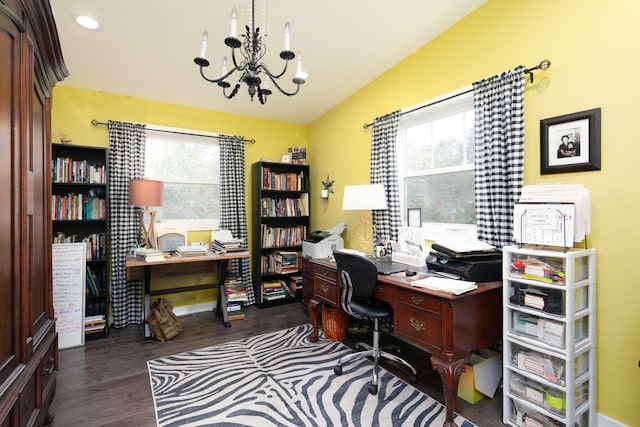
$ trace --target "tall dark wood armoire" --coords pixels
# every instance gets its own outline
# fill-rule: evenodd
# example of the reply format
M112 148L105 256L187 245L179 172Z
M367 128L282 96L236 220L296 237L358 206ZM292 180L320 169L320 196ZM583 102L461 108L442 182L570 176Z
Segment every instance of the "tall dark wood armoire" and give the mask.
M54 85L68 75L63 60L56 27L48 0L0 0L0 427L41 425L50 421L49 407L55 393L58 356L57 339L52 299L51 256L50 122L51 104L51 91Z

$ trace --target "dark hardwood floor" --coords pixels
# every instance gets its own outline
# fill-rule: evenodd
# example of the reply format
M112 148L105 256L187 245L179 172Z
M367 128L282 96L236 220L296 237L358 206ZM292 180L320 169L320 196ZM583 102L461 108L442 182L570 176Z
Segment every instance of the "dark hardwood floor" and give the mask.
M56 395L51 410L55 417L51 427L132 426L139 427L156 426L146 361L153 359L200 348L309 322L309 318L298 303L276 307L261 309L249 306L245 320L233 321L231 328L225 328L213 313L201 313L181 317L183 331L179 336L168 342L154 341L145 345L142 336L142 327L138 325L112 330L108 338L86 342L85 346L60 351ZM501 395L500 389L493 399L485 398L473 406L458 397L456 411L479 426L503 426L501 419ZM419 369L418 388L443 403L442 385L439 376L431 370L428 355L412 347L403 346L403 356L412 361ZM367 340L368 336L350 332L345 343L351 346L357 340ZM387 369L407 380L407 375L393 366L385 365Z

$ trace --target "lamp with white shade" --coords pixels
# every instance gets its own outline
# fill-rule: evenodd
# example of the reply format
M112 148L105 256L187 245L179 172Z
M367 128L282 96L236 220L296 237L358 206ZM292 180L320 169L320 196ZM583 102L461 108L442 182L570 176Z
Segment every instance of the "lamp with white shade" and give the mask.
M155 226L156 211L148 208L151 206L162 206L163 200L163 182L154 180L142 179L134 179L130 181L129 194L129 205L143 207L138 212L140 223L140 237L145 243L147 247L155 249L158 247Z
M371 210L383 210L387 209L386 195L383 184L370 184L368 185L349 185L345 186L343 202L343 210L361 210L361 221L356 228L356 235L358 235L357 230L362 229L362 235L359 237L363 251L368 252L372 246L375 232L371 218Z

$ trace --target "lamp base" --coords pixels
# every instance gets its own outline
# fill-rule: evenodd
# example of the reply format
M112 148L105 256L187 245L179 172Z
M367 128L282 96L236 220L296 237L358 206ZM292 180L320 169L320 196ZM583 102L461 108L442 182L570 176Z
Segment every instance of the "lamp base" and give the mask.
M152 210L141 210L138 212L140 224L141 238L144 240L146 247L153 249L157 249L158 245L157 240L156 229L155 225L156 211Z

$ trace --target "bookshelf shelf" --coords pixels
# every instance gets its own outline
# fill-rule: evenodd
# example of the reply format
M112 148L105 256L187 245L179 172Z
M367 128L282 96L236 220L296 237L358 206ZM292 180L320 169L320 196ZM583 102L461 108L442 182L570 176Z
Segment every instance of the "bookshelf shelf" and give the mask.
M252 191L253 197L252 206L253 210L252 221L253 240L252 245L252 272L254 287L256 291L255 297L258 307L268 307L300 301L302 275L300 265L302 254L302 242L306 237L309 227L309 165L268 162L257 162L252 165Z
M54 143L51 150L52 190L52 229L53 243L85 243L87 250L86 254L87 278L87 294L85 300L85 340L99 339L108 336L108 327L107 323L109 296L109 284L107 266L107 252L108 248L107 237L108 224L107 217L107 152L106 148Z

